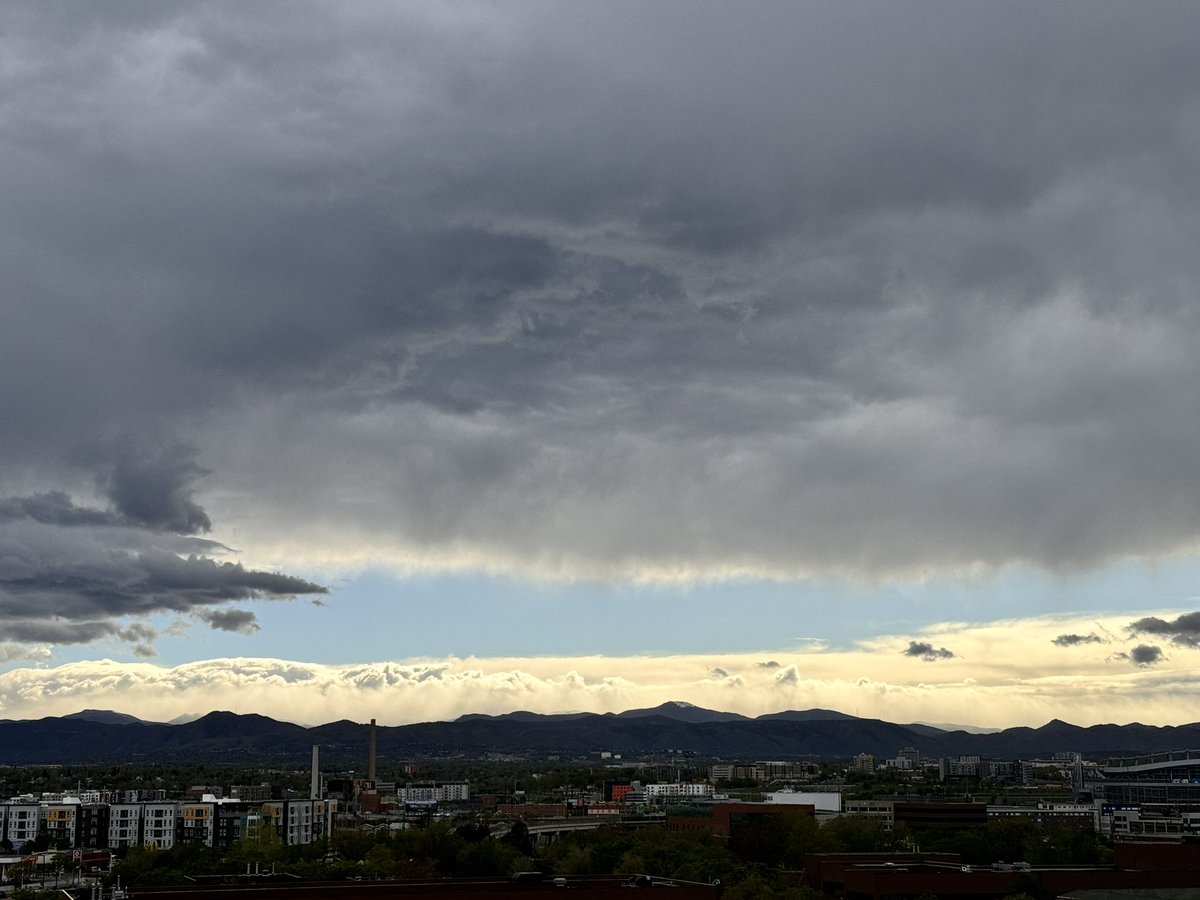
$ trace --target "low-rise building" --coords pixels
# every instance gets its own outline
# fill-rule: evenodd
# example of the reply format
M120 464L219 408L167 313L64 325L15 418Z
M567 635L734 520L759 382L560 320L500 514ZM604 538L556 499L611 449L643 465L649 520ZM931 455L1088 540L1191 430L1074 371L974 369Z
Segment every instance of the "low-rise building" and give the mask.
M894 802L885 800L874 800L848 799L843 802L842 815L868 816L882 821L885 828L890 830L894 823Z
M711 784L704 782L696 783L663 783L647 784L643 786L642 790L647 798L651 802L679 798L699 798L711 796L713 792L713 788Z
M1043 826L1054 827L1078 828L1084 830L1098 831L1100 826L1100 810L1093 804L1040 803L1035 806L991 805L987 807L988 819L1024 818Z
M430 782L410 784L402 788L396 788L396 798L399 803L426 802L447 803L468 801L470 797L469 783L465 781L449 781L447 782Z
M952 826L965 827L987 824L987 805L982 803L911 802L907 801L901 802L893 802L893 817L895 823L905 823L911 827L934 826Z
M727 840L734 836L738 831L765 827L777 831L782 824L793 820L789 818L796 815L815 816L815 811L812 805L784 805L761 803L713 802L680 804L667 807L667 829L673 831L704 833Z
M764 795L768 803L783 805L802 805L811 806L819 813L831 813L836 814L842 812L842 794L834 792L814 792L792 791L783 791L769 792Z

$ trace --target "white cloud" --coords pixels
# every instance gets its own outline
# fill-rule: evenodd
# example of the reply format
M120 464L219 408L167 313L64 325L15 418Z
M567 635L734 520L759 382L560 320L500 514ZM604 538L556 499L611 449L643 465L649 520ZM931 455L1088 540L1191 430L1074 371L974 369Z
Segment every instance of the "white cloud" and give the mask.
M214 659L170 667L146 663L78 662L51 668L17 668L0 675L0 713L9 719L64 714L86 707L113 708L164 721L184 713L217 709L269 713L295 722L318 723L344 717L393 723L452 718L467 712L499 713L521 708L546 713L568 710L617 711L677 700L754 715L790 708L825 707L893 721L954 721L997 726L1036 725L1060 717L1082 725L1135 720L1167 724L1200 720L1194 662L1184 649L1150 669L1113 664L1110 645L1064 649L1052 645L1056 635L1100 626L1116 633L1129 616L1103 618L1051 618L971 624L946 623L916 635L896 635L842 650L771 650L778 667L763 667L764 654L419 659L339 666L273 659ZM902 654L915 637L951 642L962 653L932 666Z

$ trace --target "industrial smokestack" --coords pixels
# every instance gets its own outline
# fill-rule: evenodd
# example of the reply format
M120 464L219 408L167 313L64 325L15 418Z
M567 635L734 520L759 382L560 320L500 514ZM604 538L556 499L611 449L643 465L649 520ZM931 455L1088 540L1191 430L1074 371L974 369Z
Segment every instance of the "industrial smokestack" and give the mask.
M311 775L310 792L310 799L320 799L319 752L319 745L313 745L312 750Z
M376 779L376 721L373 717L370 721L369 742L368 780L374 783Z

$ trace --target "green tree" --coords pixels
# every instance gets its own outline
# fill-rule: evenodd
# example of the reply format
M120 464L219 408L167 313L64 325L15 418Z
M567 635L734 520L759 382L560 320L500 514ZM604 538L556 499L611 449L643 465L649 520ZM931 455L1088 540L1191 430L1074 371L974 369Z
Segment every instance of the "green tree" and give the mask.
M457 875L465 876L509 875L526 867L522 864L526 858L512 845L499 840L489 838L483 841L468 844L460 850L455 867Z
M56 900L59 896L59 891L54 888L37 888L35 889L19 889L14 891L12 895L12 900Z
M838 852L878 852L891 848L892 840L880 818L872 816L849 815L836 817L821 829L827 847Z
M392 848L388 842L380 842L371 847L362 861L363 874L378 878L388 878L395 877L397 863Z
M532 842L529 836L527 825L523 821L517 820L512 826L509 831L502 839L507 844L516 850L521 856L533 856Z
M270 867L283 861L286 856L286 849L281 838L272 824L267 821L262 823L251 834L234 844L226 854L226 858L240 867L246 864Z

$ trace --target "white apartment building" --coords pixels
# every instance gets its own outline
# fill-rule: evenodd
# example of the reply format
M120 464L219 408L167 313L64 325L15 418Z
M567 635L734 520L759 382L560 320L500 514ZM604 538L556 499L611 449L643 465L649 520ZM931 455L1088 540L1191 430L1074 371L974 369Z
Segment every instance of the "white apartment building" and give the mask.
M210 795L200 801L156 801L104 804L81 804L75 796L40 802L26 796L0 803L0 839L8 839L16 851L46 832L55 847L104 847L113 849L143 846L152 849L170 849L180 842L198 842L210 847L226 848L265 822L276 828L283 843L300 846L331 835L337 806L333 800L294 800L257 803L215 799ZM465 797L466 783L447 783L443 795L454 798Z
M661 799L682 798L710 797L713 792L713 786L708 783L661 783L643 785L642 791L648 799L652 801Z
M141 828L142 804L135 803L110 804L110 815L108 835L108 847L114 849L139 845L141 841Z
M432 784L418 784L396 789L396 797L399 802L418 803L432 803L437 801L437 787Z
M442 803L464 801L469 800L469 783L465 781L459 782L442 782L415 784L396 789L396 797L399 802L418 803L424 803L437 802Z
M309 844L328 835L332 826L332 815L335 805L332 801L309 800L270 801L263 803L260 809L261 825L274 827L284 844L291 845Z
M172 802L145 803L142 813L142 846L154 849L169 849L175 845L176 837L176 820L178 809L177 804Z
M465 781L459 782L442 782L438 783L439 791L439 802L452 802L465 801L469 800L469 783Z
M26 804L9 804L5 833L5 837L10 841L14 848L19 849L24 843L35 840L39 831L41 819L41 809L39 804L35 803Z

